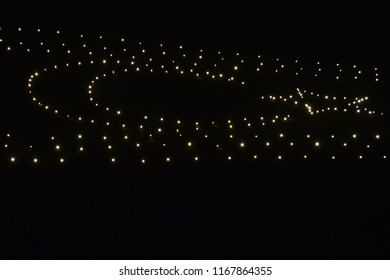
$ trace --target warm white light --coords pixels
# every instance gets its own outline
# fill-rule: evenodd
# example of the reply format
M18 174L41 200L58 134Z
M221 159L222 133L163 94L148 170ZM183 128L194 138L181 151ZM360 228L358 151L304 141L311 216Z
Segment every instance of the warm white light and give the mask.
M243 142L241 142L240 145L241 148L245 147L245 143Z
M315 142L315 146L317 147L321 144L319 142Z
M193 145L191 144L193 143L189 142L186 144L190 147Z
M166 159L167 162L170 162L171 159L168 157Z
M15 160L15 157L11 157L10 160L11 162L15 162L16 158Z
M56 145L55 149L56 147L56 150L58 150L60 149L60 145Z

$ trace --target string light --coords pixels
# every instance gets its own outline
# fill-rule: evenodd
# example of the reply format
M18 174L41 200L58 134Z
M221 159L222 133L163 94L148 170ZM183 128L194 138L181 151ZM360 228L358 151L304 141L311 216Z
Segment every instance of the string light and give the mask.
M328 71L329 75L334 79L344 81L348 75L357 84L366 76L367 71L363 70L356 64L352 67L342 68L338 62L336 70L327 69L326 65L317 60L316 67L312 67L299 60L288 62L278 58L275 66L265 67L259 67L264 65L263 61L267 62L267 58L256 55L257 61L253 68L245 67L247 59L242 59L241 53L236 53L237 59L225 59L221 51L218 51L218 58L213 60L213 54L209 55L208 50L200 50L200 54L193 56L189 53L183 53L183 46L179 46L180 53L172 51L167 52L163 44L159 44L162 49L158 51L160 58L165 57L164 64L157 63L158 57L150 57L154 52L144 47L140 41L137 48L132 49L125 38L120 38L121 48L125 54L128 50L134 50L132 57L126 54L120 55L119 52L114 52L115 46L111 48L109 42L103 41L103 36L99 36L103 43L103 51L99 56L100 47L92 47L83 55L79 54L79 49L67 47L73 45L67 42L58 45L64 47L58 50L51 47L51 40L41 39L41 42L35 44L28 41L19 41L16 46L12 44L3 48L13 53L20 51L23 45L23 51L30 50L34 51L39 49L49 58L62 54L68 54L64 57L73 57L75 60L65 60L54 65L46 65L35 69L28 78L27 89L34 102L32 106L38 106L48 114L57 114L56 118L66 118L69 122L76 121L82 122L78 125L85 125L95 124L95 120L91 118L92 114L86 113L75 116L62 108L57 109L55 105L43 101L40 97L39 87L35 86L35 81L45 77L50 72L66 69L65 65L71 69L87 69L93 62L100 61L103 72L99 73L88 83L86 88L89 100L98 114L105 109L107 118L103 119L96 117L96 128L106 127L104 131L110 135L110 142L115 145L116 138L113 130L122 127L121 133L131 131L124 123L120 124L111 117L116 116L126 117L125 111L119 110L115 105L108 107L98 100L100 96L95 96L95 89L99 88L100 81L112 75L115 77L145 70L151 73L160 73L161 75L169 73L177 76L185 74L194 78L209 79L215 79L215 83L223 84L228 82L234 84L238 81L238 86L253 85L253 80L244 78L243 69L250 69L258 75L271 72L278 77L282 75L290 75L296 79L296 73L303 77L321 72L320 77ZM244 118L244 124L236 117L228 119L228 132L225 131L226 127L226 118L217 125L213 122L211 128L206 125L201 125L196 121L196 126L191 128L192 133L186 125L187 121L176 120L181 129L175 127L177 136L189 139L197 139L199 134L202 138L201 142L196 141L196 149L202 149L203 143L215 143L221 137L227 139L240 138L245 140L237 144L242 148L246 147L246 143L251 144L245 149L240 149L239 153L249 154L249 158L257 159L257 154L253 155L254 149L261 149L257 145L252 145L252 141L259 141L257 133L261 127L269 128L278 126L282 122L290 125L291 119L297 120L297 115L283 115L279 114L265 117L256 115L256 119L260 118L261 123ZM334 96L330 94L324 95L318 92L308 92L300 88L294 93L289 93L288 95L272 96L268 99L261 95L255 98L261 102L276 102L293 105L307 114L308 118L319 118L323 115L334 117L342 114L355 116L364 114L378 116L384 113L378 113L367 105L368 96L351 98ZM171 138L169 116L159 116L161 124L156 127L156 119L151 112L150 119L144 114L144 124L138 124L140 129L131 138L130 145L133 149L135 141L138 149L142 144L143 150L148 146L145 141L156 143L164 148L173 146L161 142ZM286 135L282 133L267 136L268 139L285 138L286 141L277 141L273 146L295 146L300 147L300 134L291 135L287 131ZM317 153L321 153L325 148L339 146L347 147L348 137L336 133L337 138L332 130L330 138L338 141L332 140L330 144L324 140L325 144ZM367 144L362 132L358 131L359 135L359 140L356 133L352 134L354 144L369 148L368 152L379 146L384 141L377 141ZM218 151L222 152L226 158L226 153L230 153L229 149L238 143L235 140L230 140L228 145L222 143L216 145ZM94 45L84 41L89 37L81 35L80 49ZM375 78L371 78L371 82L379 82L378 68L375 68ZM313 134L313 138L329 140L329 134L323 137ZM191 155L190 159L197 161L200 157ZM320 147L320 141L315 141L313 146ZM148 133L157 129L158 134L154 135ZM54 150L60 150L61 146L57 143ZM331 159L340 158L339 155L331 155ZM375 140L382 137L378 134L374 134ZM10 150L10 144L4 144L4 147ZM128 140L128 135L124 135L121 139ZM84 151L84 146L80 146L79 152ZM192 147L193 143L188 141L187 146ZM165 157L166 162L171 161L170 157ZM78 134L78 139L83 139L82 134ZM38 162L38 157L34 157L33 162ZM276 155L277 159L282 159L282 155ZM16 157L11 157L10 161L14 162ZM50 140L54 141L57 137L52 136ZM232 160L232 155L228 155L228 160ZM310 134L306 134L306 138L311 138ZM107 141L107 136L103 136L103 140ZM107 145L108 149L112 149L112 145ZM64 163L64 158L60 158L60 162ZM111 158L111 162L115 162L116 158ZM141 163L145 163L146 159L141 159ZM148 135L150 140L143 140ZM56 35L62 34L58 29ZM265 145L270 146L269 140ZM38 28L35 32L42 32ZM88 142L91 137L87 135ZM11 138L9 133L6 138ZM272 152L273 148L266 151ZM67 142L63 146L68 147ZM359 159L364 158L360 154ZM192 148L187 150L193 152ZM23 30L18 27L18 31ZM2 38L0 43L4 43ZM308 155L304 155L305 160ZM55 36L60 38L63 36ZM142 118L142 115L137 117Z

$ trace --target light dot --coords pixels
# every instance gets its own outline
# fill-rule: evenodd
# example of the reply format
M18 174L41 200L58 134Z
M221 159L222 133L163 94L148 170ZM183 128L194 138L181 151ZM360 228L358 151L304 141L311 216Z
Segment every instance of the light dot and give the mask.
M16 158L15 160L15 157L11 157L10 160L11 162L15 162Z
M193 143L189 142L186 144L190 147L193 145L191 144Z
M245 147L245 143L241 142L240 145L240 147L243 147L241 148Z
M321 144L319 142L315 142L315 146L317 147Z
M170 162L171 159L168 157L166 159L167 162Z

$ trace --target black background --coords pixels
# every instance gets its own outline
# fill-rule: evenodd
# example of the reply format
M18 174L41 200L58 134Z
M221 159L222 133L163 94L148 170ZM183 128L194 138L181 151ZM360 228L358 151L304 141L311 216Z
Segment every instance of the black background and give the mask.
M347 166L263 167L259 169L231 168L154 170L153 175L146 171L113 170L96 170L92 169L51 171L14 171L2 175L0 212L1 222L0 258L8 259L252 259L388 259L390 251L388 218L389 208L387 192L388 178L383 165L352 165ZM134 34L134 37L192 40L249 47L258 47L325 52L333 50L349 55L364 53L375 53L376 57L387 59L386 30L388 26L384 7L342 3L285 3L279 2L250 4L242 2L226 3L187 2L177 3L129 2L120 4L111 1L100 4L90 4L65 2L46 5L34 3L15 3L1 9L1 25L55 25L69 29Z

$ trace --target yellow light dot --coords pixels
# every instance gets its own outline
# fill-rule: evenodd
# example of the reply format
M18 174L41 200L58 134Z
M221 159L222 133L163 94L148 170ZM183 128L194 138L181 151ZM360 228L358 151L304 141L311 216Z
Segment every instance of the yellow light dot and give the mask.
M190 147L193 145L191 144L193 143L189 142L186 144Z
M64 161L64 159L62 158L60 158L60 163L63 163Z
M37 157L36 159L35 157L33 160L34 163L37 163L38 161Z
M282 158L281 154L280 156L279 154L278 159L281 160Z
M60 148L59 144L58 146L57 144L55 148L57 149L55 150L57 150L61 149Z
M170 162L171 159L168 157L166 159L167 162Z
M15 160L15 157L11 157L10 160L11 162L15 162L16 158Z
M142 159L141 162L142 163L144 164L146 161L145 159Z
M315 146L317 147L321 144L319 142L315 142Z
M241 142L240 144L240 148L241 146L243 148L245 145L245 143Z
M376 139L380 139L380 135L376 135L375 137Z
M115 162L116 160L117 159L113 158L112 157L111 162Z
M196 161L200 160L199 159L197 156L193 159Z

